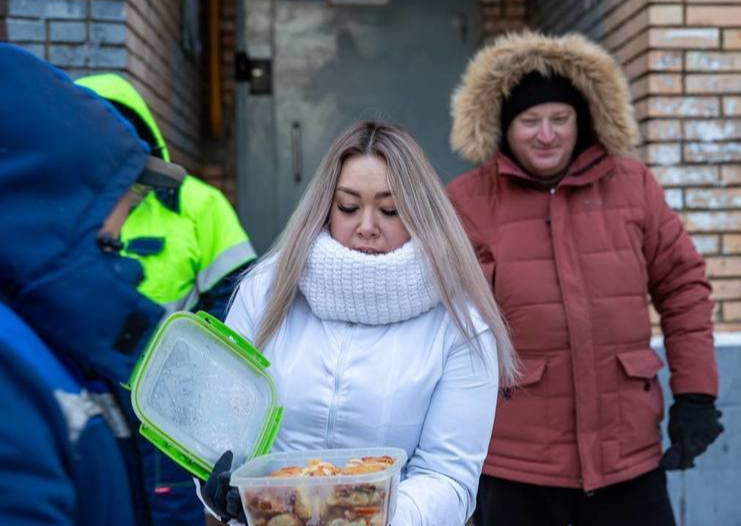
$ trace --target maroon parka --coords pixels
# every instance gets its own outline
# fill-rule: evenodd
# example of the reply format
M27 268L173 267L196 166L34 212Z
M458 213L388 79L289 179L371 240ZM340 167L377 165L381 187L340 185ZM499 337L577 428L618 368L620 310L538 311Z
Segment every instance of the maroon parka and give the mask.
M583 152L570 166L567 174L553 189L539 183L496 149L488 162L456 179L448 187L449 195L461 218L509 326L524 371L516 385L504 388L499 398L494 432L483 472L489 475L532 484L595 489L635 477L657 467L661 454L660 424L663 414L662 394L656 376L663 362L651 348L650 301L660 314L673 392L717 394L718 378L713 346L710 291L703 259L696 251L677 214L666 203L662 189L645 164L605 148L600 119L595 119L595 130L601 143ZM581 87L595 113L594 93Z

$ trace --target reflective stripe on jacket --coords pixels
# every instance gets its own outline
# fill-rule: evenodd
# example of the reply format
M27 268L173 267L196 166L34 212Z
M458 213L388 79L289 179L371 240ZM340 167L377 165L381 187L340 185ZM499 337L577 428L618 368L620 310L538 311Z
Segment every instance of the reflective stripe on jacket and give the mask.
M109 391L84 389L77 380L84 375L73 373L69 360L62 361L17 314L0 301L0 435L0 514L3 526L90 526L104 524L111 526L144 526L150 524L145 503L144 489L135 466L139 459L133 456L132 436L119 408Z
M150 192L128 217L122 229L121 238L125 245L124 254L137 259L143 264L145 277L139 287L140 292L166 309L166 315L178 310L190 310L197 304L201 294L208 291L228 274L254 260L256 254L233 208L221 191L192 176L187 176L176 195L159 196L157 192ZM143 121L150 131L163 160L170 161L170 155L160 129L143 98L129 81L116 74L106 73L79 78L76 83L92 90L102 97L127 108Z
M131 212L124 225L120 236L126 247L123 254L137 259L143 264L145 277L139 287L140 292L163 306L170 313L176 310L190 310L197 302L200 295L209 290L219 281L236 269L255 259L256 254L231 205L220 191L192 176L186 176L180 190L180 212L175 212L164 205L152 192ZM161 251L153 253L134 251L134 242L138 239L162 239Z

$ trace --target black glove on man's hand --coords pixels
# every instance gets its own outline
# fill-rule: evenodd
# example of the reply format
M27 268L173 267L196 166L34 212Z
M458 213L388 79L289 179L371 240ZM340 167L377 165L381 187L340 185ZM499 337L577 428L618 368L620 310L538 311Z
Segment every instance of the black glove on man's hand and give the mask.
M245 524L247 523L245 514L237 488L229 485L231 474L231 468L233 457L233 453L228 450L217 461L211 474L206 482L201 484L201 494L205 503L207 504L209 508L219 515L222 522L227 523L230 519L235 519Z
M719 419L722 414L715 406L715 396L700 394L684 394L675 396L675 400L669 411L669 422L668 429L671 445L664 454L661 460L661 466L668 470L683 470L694 467L694 459L705 451L710 444L723 432L724 428Z

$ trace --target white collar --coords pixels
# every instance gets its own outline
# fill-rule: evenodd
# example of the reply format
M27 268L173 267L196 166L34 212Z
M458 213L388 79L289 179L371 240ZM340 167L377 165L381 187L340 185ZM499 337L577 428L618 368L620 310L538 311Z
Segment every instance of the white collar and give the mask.
M311 248L298 286L306 298L312 311L321 319L335 320L375 325L399 322L415 317L429 310L440 302L431 270L416 242L410 241L398 249L385 254L372 255L349 249L333 239L326 229L318 235Z

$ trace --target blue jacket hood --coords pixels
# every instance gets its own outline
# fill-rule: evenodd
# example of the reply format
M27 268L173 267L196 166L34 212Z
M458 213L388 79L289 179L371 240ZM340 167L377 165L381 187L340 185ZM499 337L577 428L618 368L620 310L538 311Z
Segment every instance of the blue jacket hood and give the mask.
M82 366L118 380L124 380L162 311L135 291L141 276L141 267L136 261L101 252L96 241L97 232L116 203L141 173L148 159L148 146L137 137L133 128L109 104L89 90L76 86L64 73L16 46L0 43L0 153L0 299L23 318L57 353L67 355Z

